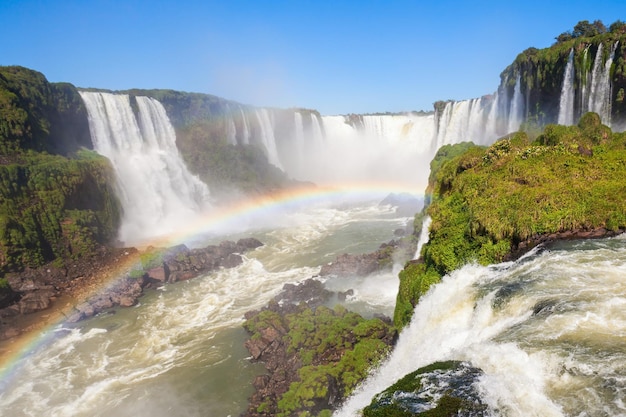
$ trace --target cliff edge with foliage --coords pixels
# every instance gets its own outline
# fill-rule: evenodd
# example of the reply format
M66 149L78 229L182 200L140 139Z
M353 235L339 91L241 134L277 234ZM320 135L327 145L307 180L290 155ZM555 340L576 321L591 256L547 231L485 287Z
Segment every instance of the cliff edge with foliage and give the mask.
M13 294L4 277L5 273L39 266L51 261L78 258L94 252L97 246L107 243L114 239L119 225L120 207L114 191L114 175L108 160L89 150L91 142L85 108L77 90L69 84L50 84L41 73L21 67L0 67L0 290L0 307L13 301L20 295Z
M442 147L432 162L428 190L431 195L431 203L425 210L432 220L429 233L429 242L422 248L420 260L409 263L400 274L400 287L394 317L395 323L400 329L410 321L415 305L432 284L439 282L442 276L469 262L477 262L484 265L499 262L516 256L542 242L558 239L605 236L619 233L626 229L626 182L626 133L613 133L610 128L602 124L597 113L586 113L577 126L548 125L535 141L530 144L527 133L519 132L499 140L488 148L464 144Z

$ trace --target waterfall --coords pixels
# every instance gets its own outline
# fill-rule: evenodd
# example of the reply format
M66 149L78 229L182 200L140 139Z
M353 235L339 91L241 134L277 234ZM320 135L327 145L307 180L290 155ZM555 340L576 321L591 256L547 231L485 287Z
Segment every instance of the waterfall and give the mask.
M294 123L295 127L294 130L295 146L297 150L299 159L301 160L303 156L304 146L304 130L302 116L297 110L294 114Z
M423 220L422 227L418 241L415 254L413 259L419 259L421 255L421 250L424 245L428 242L429 238L429 229L432 222L431 217L427 215Z
M610 126L611 118L611 91L610 72L618 42L616 42L612 47L611 51L607 60L604 64L602 63L603 57L603 44L600 43L597 50L591 75L591 83L586 110L595 112L599 114L603 123Z
M227 121L227 135L228 143L232 145L236 145L237 141L236 137L237 133L235 122L232 116L230 105L227 104L226 106L228 118Z
M558 124L565 125L574 125L574 97L575 99L574 88L575 77L574 68L574 50L571 48L563 79L560 101L558 119Z
M315 149L322 149L324 142L324 133L319 119L315 113L311 113L311 141Z
M87 110L92 141L96 151L110 160L116 173L123 210L122 224L119 233L119 239L126 243L137 242L172 232L208 207L209 191L206 185L188 171L175 145L175 133L163 107L158 101L147 97L135 97L138 111L136 117L132 109L129 95L92 92L80 92Z
M515 85L513 97L510 105L510 109L508 119L508 128L506 133L509 133L518 131L520 126L523 121L524 115L524 101L523 97L521 93L521 78L519 74L518 74Z
M265 148L269 162L278 168L283 169L282 165L279 158L274 132L274 126L270 117L270 114L267 109L262 108L255 111L255 113L261 129L261 142Z
M487 415L525 416L624 415L624 386L623 371L626 361L625 349L616 348L616 343L623 345L623 332L626 316L622 307L626 302L626 288L622 279L626 266L626 248L623 238L611 239L564 244L543 252L532 251L516 261L483 267L471 263L449 274L422 296L415 308L411 323L403 329L391 355L355 392L334 415L340 417L361 415L359 410L368 405L376 394L389 387L408 373L435 362L451 360L465 361L485 372L474 384L489 408ZM574 384L582 388L570 389Z
M241 107L239 108L241 116L243 128L241 141L243 145L246 145L250 143L250 129L248 120L246 115Z
M439 120L437 134L435 142L437 149L442 146L448 144L453 144L465 141L472 141L478 144L491 144L497 137L497 132L495 128L497 119L502 117L497 110L498 100L489 102L481 98L477 99L447 102Z

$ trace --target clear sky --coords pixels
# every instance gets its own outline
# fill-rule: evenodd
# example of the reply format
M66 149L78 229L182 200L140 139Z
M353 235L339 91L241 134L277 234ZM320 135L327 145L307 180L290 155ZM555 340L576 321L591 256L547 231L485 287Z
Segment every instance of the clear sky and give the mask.
M133 88L161 88L206 93L257 106L315 108L325 115L392 111L432 110L432 103L438 100L473 98L495 92L499 83L499 75L526 47L549 47L559 33L572 29L579 20L602 20L607 27L616 20L626 21L626 0L541 0L457 1L451 0L363 1L181 0L176 1L156 0L0 0L0 65L20 65L40 71L52 82L65 81L80 87L93 87L117 90Z

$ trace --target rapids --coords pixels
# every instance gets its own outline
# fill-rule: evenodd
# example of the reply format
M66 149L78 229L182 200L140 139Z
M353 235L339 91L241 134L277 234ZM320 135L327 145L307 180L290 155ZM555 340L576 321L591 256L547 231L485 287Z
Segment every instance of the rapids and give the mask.
M60 325L48 331L40 343L19 360L12 371L0 369L0 408L2 416L151 416L236 416L245 411L253 377L263 373L263 366L250 363L243 345L246 335L241 325L245 311L262 307L287 283L294 283L317 275L320 265L333 260L335 256L346 251L360 253L373 251L382 243L392 239L394 230L406 226L412 219L398 216L394 207L378 204L379 200L346 205L343 198L341 205L326 201L280 215L282 227L272 226L239 235L196 237L196 244L205 244L252 235L264 242L264 246L246 254L242 265L150 292L140 299L140 305L100 316L71 327ZM376 313L392 314L398 284L397 269L370 279L341 280L330 278L326 281L327 286L336 290L354 289L354 295L345 302L347 307L369 317Z
M437 361L450 360L466 361L484 371L475 386L494 415L515 416L612 416L626 415L626 282L623 278L626 272L626 237L558 243L545 250L535 250L517 261L484 267L470 264L447 276L424 296L416 308L412 322L401 334L397 345L387 361L364 383L334 416L357 416L359 410L370 403L374 396L409 372Z

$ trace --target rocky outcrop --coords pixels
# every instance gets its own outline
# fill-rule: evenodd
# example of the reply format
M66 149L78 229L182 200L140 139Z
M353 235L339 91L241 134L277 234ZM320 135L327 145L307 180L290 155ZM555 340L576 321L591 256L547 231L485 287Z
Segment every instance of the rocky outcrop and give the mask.
M393 265L395 259L393 257L397 255L398 261L405 262L415 250L414 242L409 239L405 240L392 240L388 243L384 243L374 252L363 254L341 254L332 262L322 266L320 272L320 276L329 276L333 275L339 277L366 276L379 271L389 268Z
M134 305L143 292L144 288L151 288L165 284L187 280L221 268L232 268L242 263L241 253L263 245L255 238L241 239L237 242L225 241L219 244L197 249L189 249L184 244L168 248L149 248L142 256L141 266L137 265L124 276L102 292L90 298L83 303L75 307L75 311L68 317L68 323L76 322L90 317L98 313L116 306L128 307Z
M22 317L50 308L59 297L69 296L74 300L83 300L74 307L67 316L67 322L77 322L116 306L127 307L135 304L146 288L152 288L166 284L193 278L220 268L233 268L242 262L241 254L262 245L257 239L247 238L234 242L228 241L198 249L190 249L184 245L161 249L151 248L141 254L136 248L113 249L102 247L92 256L77 260L67 260L65 265L56 267L54 262L42 267L5 275L9 290L5 308L0 309L0 340L17 335L21 330L19 322ZM127 270L120 279L120 269Z
M315 279L309 279L299 284L286 284L281 293L262 310L247 312L244 326L252 335L245 343L253 361L263 362L268 373L256 377L253 383L255 391L249 401L249 406L245 416L274 416L281 413L295 415L306 410L312 415L317 415L323 410L334 410L354 387L359 380L367 375L369 368L382 358L394 341L396 333L388 320L377 318L367 320L342 308L331 309L322 305L330 300L333 293L324 288L323 284ZM351 375L350 380L344 379L341 375Z

